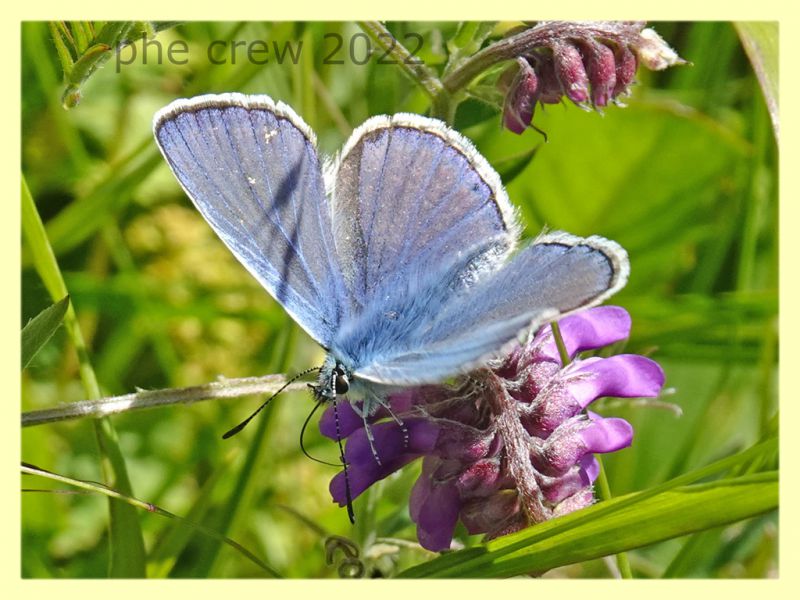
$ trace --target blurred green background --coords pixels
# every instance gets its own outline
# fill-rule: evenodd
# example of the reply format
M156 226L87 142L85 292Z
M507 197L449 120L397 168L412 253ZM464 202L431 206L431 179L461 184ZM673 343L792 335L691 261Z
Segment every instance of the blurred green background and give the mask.
M641 69L627 108L609 107L602 116L570 105L538 107L533 122L548 134L548 143L533 130L519 137L501 128L498 109L470 99L460 106L454 123L507 179L509 195L521 212L527 237L547 226L581 235L599 234L618 241L629 251L633 270L629 285L612 301L632 313L633 331L625 351L648 354L664 367L672 394L663 398L684 412L626 402L604 402L597 411L629 419L637 429L633 447L604 459L614 496L645 488L747 447L776 428L778 244L776 141L762 92L733 24L708 22L650 24L692 65L655 73ZM205 383L216 379L296 371L320 364L323 354L229 254L185 197L157 150L151 134L152 113L175 98L225 90L266 94L289 104L316 130L322 152L334 153L359 123L378 113L429 111L428 97L396 67L368 58L362 30L350 23L185 23L159 32L163 60L154 44L119 69L113 58L86 80L78 106L62 108L62 67L47 23L22 24L22 169L62 271L103 395ZM133 412L113 418L135 496L233 537L288 577L337 577L337 568L326 564L323 542L331 534L347 536L359 545L370 576L386 576L432 556L417 545L407 497L420 465L409 466L356 501L356 526L331 502L326 486L336 470L307 460L298 449L299 430L313 403L308 393L286 394L239 436L225 442L219 437L256 407L259 397ZM22 577L103 577L109 569L108 502L100 496L24 492L22 499ZM636 577L768 577L777 575L777 514L769 515L630 552ZM151 577L258 577L264 574L239 553L202 534L154 514L140 513ZM87 419L23 429L21 459L72 478L102 480L95 434ZM75 351L62 327L22 374L22 409L28 411L84 399ZM420 34L420 58L437 71L444 66L456 23L388 23L395 37ZM21 325L52 303L23 244ZM267 65L252 64L241 47L221 65L210 64L206 51L211 41L267 41L271 48ZM608 577L601 560L556 569L546 576ZM311 426L306 443L312 454L335 461L337 449ZM271 43L302 45L297 63L278 64ZM165 56L170 42L185 41L187 65L172 64ZM341 38L340 64L322 64ZM23 477L23 487L57 487L37 478ZM478 544L460 530L459 544Z

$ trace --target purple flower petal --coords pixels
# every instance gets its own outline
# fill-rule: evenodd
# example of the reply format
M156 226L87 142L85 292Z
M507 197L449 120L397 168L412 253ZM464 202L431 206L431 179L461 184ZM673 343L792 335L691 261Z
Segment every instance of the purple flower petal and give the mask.
M592 357L573 364L574 368L570 370L570 375L580 373L590 375L569 381L568 385L569 391L580 407L584 408L597 398L606 396L619 397L654 397L658 395L664 383L664 372L658 364L650 359L639 355L627 354L606 358Z
M629 336L631 325L630 315L623 308L615 306L602 306L589 309L567 317L559 321L559 327L569 356L573 357L579 352L586 350L599 348L624 339ZM538 342L542 343L537 353L537 357L549 359L560 364L560 357L550 326L545 326L538 332L534 341L534 346Z
M417 525L417 536L420 543L424 548L433 551L441 551L449 549L457 521L461 503L458 491L452 481L443 482L435 481L423 473L417 481L412 492L410 506L412 519Z
M590 425L582 429L578 434L583 441L587 452L591 453L595 452L604 453L616 451L631 445L633 437L633 428L626 420L619 418L605 418L595 413L589 413Z
M436 457L426 456L423 460L421 473L419 477L412 488L409 501L409 511L412 521L416 522L419 517L419 512L424 505L425 500L430 492L431 481L435 472L438 470L441 465L442 461Z
M439 430L435 424L421 419L409 419L405 423L408 434L408 444L405 443L402 429L393 421L382 422L371 426L375 450L381 462L376 461L368 440L365 429L359 429L348 438L345 450L345 457L348 464L348 474L351 497L355 498L375 482L388 476L421 455L431 452L435 446ZM344 473L340 471L331 482L330 491L335 501L342 505L346 504L347 495Z
M586 485L593 483L599 475L600 471L600 465L594 454L587 454L579 462L580 469L586 481Z
M404 424L408 435L407 444L404 438L403 428L393 421L387 421L371 425L374 448L381 462L389 461L403 454L422 454L432 452L440 431L436 424L426 420L417 418L406 420ZM345 450L345 456L348 463L354 466L370 463L377 463L368 439L366 430L363 428L356 431L348 438Z
M420 456L419 454L404 454L383 462L379 466L372 457L372 463L362 464L356 467L352 465L348 466L348 478L351 500L356 498L373 484L397 471ZM334 501L340 506L345 506L347 502L347 483L342 470L330 481L329 490Z
M615 451L630 445L633 437L633 428L627 421L617 418L605 418L590 412L587 417L580 415L566 421L555 430L542 445L531 452L533 463L540 472L553 477L562 476L571 468L588 454L596 452L604 453Z
M355 411L349 402L337 402L335 415L333 403L327 407L319 421L319 430L325 436L331 439L337 439L336 417L338 413L338 431L340 439L345 439L352 433L363 426L363 420Z

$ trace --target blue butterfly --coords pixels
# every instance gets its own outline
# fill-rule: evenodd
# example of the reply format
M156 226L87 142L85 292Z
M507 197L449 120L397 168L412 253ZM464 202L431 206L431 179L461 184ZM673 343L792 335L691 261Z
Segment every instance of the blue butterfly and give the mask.
M162 153L189 197L227 247L293 318L327 352L315 389L318 400L333 401L344 394L364 420L385 403L392 388L440 382L478 367L504 352L520 336L568 313L602 302L626 284L629 271L628 254L616 243L597 236L581 238L560 232L546 233L516 252L520 226L498 175L467 139L438 120L407 114L372 117L354 131L337 158L322 163L311 128L289 107L266 96L230 93L176 100L154 116L154 133Z

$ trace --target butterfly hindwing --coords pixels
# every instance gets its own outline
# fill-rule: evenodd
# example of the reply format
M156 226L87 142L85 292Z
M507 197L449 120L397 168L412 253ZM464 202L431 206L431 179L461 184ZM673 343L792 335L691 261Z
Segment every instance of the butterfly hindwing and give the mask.
M599 237L579 238L562 232L541 236L537 241L518 252L507 264L483 278L463 293L451 296L449 302L438 307L425 326L418 327L404 350L398 345L398 350L392 357L385 355L362 366L356 375L373 382L410 385L437 382L460 372L466 372L502 352L503 348L520 334L579 309L598 304L623 287L627 280L629 267L626 253L619 245Z

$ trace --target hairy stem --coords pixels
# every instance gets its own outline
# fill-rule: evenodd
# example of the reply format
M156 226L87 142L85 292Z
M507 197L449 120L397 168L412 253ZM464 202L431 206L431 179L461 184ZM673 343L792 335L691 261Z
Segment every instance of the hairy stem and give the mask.
M139 409L176 404L188 404L205 400L232 398L254 395L275 393L287 380L283 375L265 375L267 376L232 379L227 379L196 386L158 390L144 390L124 395L71 403L57 408L25 412L22 416L22 426L27 427L60 421L90 417L100 417ZM298 382L287 387L288 391L305 389L305 383Z
M547 45L555 40L568 39L572 36L601 38L608 37L616 39L637 34L641 29L644 22L575 22L553 21L542 23L496 42L479 51L446 76L442 81L445 91L452 94L464 88L479 75L499 63L532 53L535 48Z
M415 82L433 99L442 92L442 84L434 72L421 60L415 57L393 36L383 24L377 21L359 21L358 25L385 53L382 58L386 61L391 61L400 66L407 76Z

